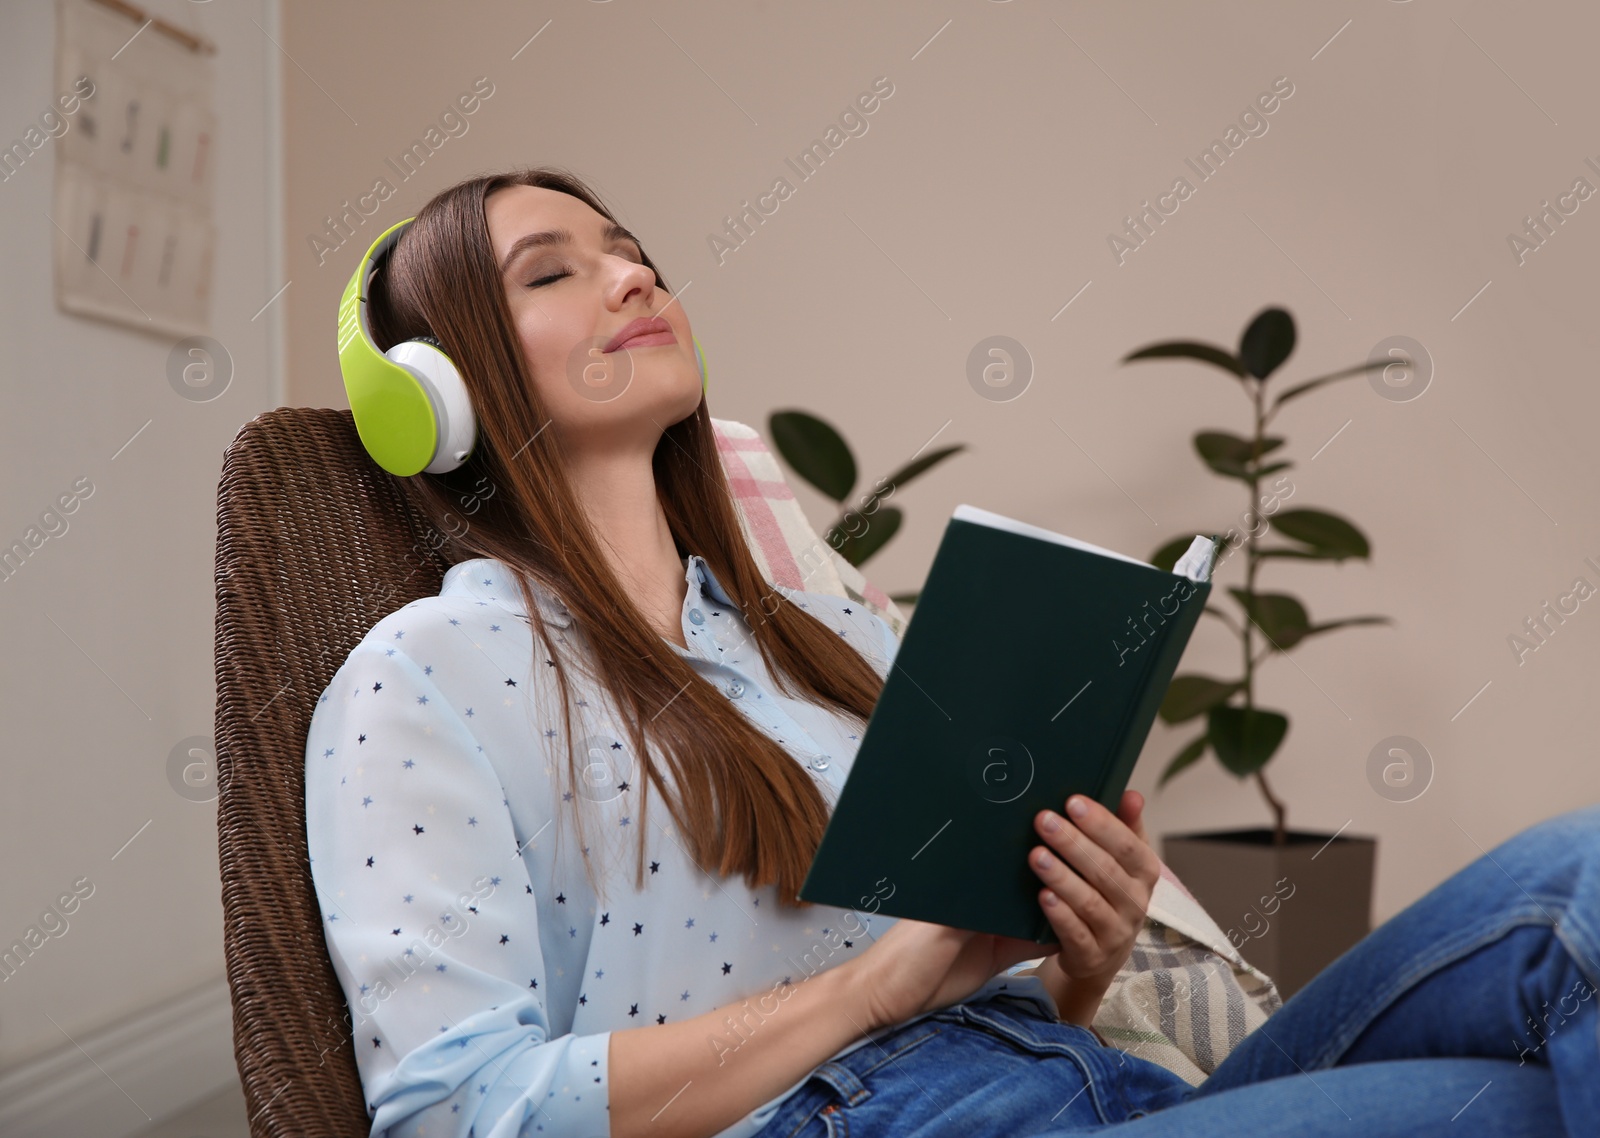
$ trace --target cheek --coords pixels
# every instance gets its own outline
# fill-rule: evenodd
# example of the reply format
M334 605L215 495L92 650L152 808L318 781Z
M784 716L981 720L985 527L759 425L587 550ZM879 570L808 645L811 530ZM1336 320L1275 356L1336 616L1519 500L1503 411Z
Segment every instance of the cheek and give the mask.
M538 398L545 411L553 420L576 425L604 412L606 405L630 383L632 362L626 353L602 353L606 337L594 332L588 323L568 316L558 307L546 302L536 307L528 303L516 317L519 344Z
M525 321L519 331L522 352L528 368L537 383L543 387L560 375L564 352L560 350L564 338L544 320L535 318Z
M545 406L561 403L561 393L555 385L566 386L565 371L569 356L578 345L578 338L568 330L560 312L547 303L536 305L525 300L519 305L513 297L513 311L520 350L526 367Z

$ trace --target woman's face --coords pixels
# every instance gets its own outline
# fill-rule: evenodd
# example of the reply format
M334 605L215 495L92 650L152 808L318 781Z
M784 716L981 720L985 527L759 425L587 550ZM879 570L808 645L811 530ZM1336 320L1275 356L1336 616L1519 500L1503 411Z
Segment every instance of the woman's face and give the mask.
M493 192L484 204L490 239L524 357L543 404L562 438L576 444L637 442L649 452L666 428L695 412L703 392L688 319L683 307L657 286L653 271L641 261L641 248L631 237L611 231L611 221L574 196L540 187L512 186ZM618 345L616 338L638 319L664 320L666 329Z

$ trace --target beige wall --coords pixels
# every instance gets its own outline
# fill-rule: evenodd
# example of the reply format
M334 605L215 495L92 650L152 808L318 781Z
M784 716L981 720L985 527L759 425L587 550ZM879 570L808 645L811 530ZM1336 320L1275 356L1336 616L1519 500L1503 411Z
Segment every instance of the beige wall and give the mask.
M215 510L222 453L242 423L277 403L277 309L266 304L279 288L275 50L262 31L276 28L273 2L196 5L184 0L140 0L159 15L216 43L217 174L212 217L218 229L210 333L227 351L234 369L226 389L205 403L182 399L168 383L169 356L180 338L65 314L54 305L51 268L54 153L41 151L0 187L0 325L7 345L0 371L6 409L0 416L0 531L8 548L33 529L51 536L0 583L0 702L4 725L0 822L0 944L10 946L36 924L51 936L0 984L0 1073L43 1053L65 1049L99 1080L83 1054L113 1066L92 1037L108 1023L165 1003L224 975L214 802L180 797L168 779L168 755L180 741L212 732ZM32 1L5 5L0 23L0 145L20 135L56 99L55 5ZM123 1123L136 1124L169 1100L145 1081L131 1081L117 1097ZM46 914L77 882L81 897L63 924ZM84 496L71 513L41 517L76 484ZM159 34L148 29L122 49L132 58ZM0 1130L10 1134L7 1093L0 1093Z
M1600 19L1577 3L1511 11L1479 0L1448 12L1425 4L1046 7L1032 4L641 5L618 2L547 5L303 4L286 11L286 184L290 403L345 406L333 350L336 300L360 247L457 177L517 163L562 163L594 181L680 289L713 371L713 413L762 427L773 408L799 406L830 418L857 446L865 484L934 439L971 448L901 494L910 522L867 571L890 592L918 587L952 507L966 501L1142 557L1175 535L1229 525L1244 507L1239 489L1203 472L1187 441L1197 428L1247 429L1247 405L1229 379L1193 364L1116 365L1122 353L1158 337L1233 342L1246 319L1267 303L1291 308L1302 342L1274 386L1364 360L1378 341L1403 333L1425 345L1437 372L1421 398L1393 403L1357 378L1292 405L1281 416L1297 504L1331 509L1355 519L1374 541L1371 564L1272 564L1260 581L1304 596L1315 620L1375 611L1397 623L1337 633L1263 667L1259 698L1291 713L1291 735L1270 772L1297 826L1379 836L1377 917L1387 917L1480 851L1536 820L1600 796L1593 746L1595 676L1600 673L1600 601L1585 606L1519 665L1507 637L1581 575L1600 587L1600 528L1594 516L1593 268L1600 245L1600 200L1589 201L1519 266L1506 237L1581 176L1600 188L1600 141L1585 55ZM721 264L707 241L881 76L894 92L807 182ZM480 76L495 93L322 265L309 240L362 193ZM1262 823L1261 800L1209 760L1153 797L1151 819L1163 832ZM966 357L977 341L1002 333L1022 342L1036 367L1030 388L1013 402L986 402L967 384ZM1411 803L1381 798L1365 774L1369 751L1391 734L1420 739L1437 767L1430 788ZM1294 92L1208 181L1185 166L1281 76ZM1120 265L1107 238L1182 176L1195 192ZM1210 620L1194 637L1185 667L1227 673L1238 651ZM1133 785L1146 789L1190 732L1156 725ZM995 581L996 618L1024 620L1028 598ZM830 520L826 501L799 488L814 524Z

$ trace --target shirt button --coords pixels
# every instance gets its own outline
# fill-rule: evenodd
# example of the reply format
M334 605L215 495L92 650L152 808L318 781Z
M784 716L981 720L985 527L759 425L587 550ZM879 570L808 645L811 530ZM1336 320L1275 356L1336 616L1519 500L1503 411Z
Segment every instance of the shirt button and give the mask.
M741 681L737 680L732 680L727 686L726 691L730 698L739 698L743 694L745 687Z
M830 756L825 754L819 754L812 757L810 761L810 765L814 770L821 771L828 769Z
M690 609L689 618L694 624L699 625L703 624L706 618L699 608Z

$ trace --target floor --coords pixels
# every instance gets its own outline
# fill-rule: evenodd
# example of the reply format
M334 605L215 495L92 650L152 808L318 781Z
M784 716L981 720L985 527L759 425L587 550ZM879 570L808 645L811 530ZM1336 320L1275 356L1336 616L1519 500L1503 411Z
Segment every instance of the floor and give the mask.
M137 1132L132 1138L249 1138L246 1104L241 1086L235 1083L212 1097L199 1103L180 1114Z

